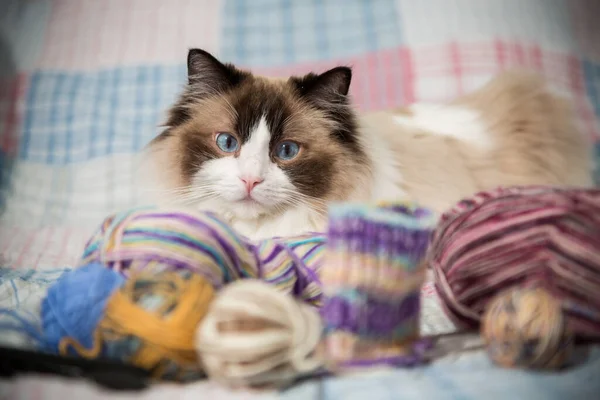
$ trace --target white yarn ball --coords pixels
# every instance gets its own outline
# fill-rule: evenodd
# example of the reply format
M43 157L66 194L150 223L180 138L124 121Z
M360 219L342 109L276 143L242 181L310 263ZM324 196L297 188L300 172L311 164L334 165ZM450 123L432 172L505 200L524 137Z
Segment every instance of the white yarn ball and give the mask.
M247 279L232 283L224 287L212 302L206 315L198 328L196 336L196 345L200 360L207 374L210 378L230 386L262 386L269 385L278 386L286 384L301 376L316 370L324 364L317 350L322 334L322 321L316 309L282 292L262 281Z

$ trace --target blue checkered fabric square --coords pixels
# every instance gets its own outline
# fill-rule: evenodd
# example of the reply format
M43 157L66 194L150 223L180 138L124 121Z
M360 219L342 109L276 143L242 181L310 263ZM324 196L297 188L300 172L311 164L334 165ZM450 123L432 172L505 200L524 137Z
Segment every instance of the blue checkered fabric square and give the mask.
M136 152L157 134L165 111L172 102L185 81L186 74L184 65L174 66L145 66L127 67L90 72L65 72L41 71L33 74L26 98L25 110L19 152L19 159L30 161L58 165L80 162L111 154Z
M224 7L221 56L228 61L254 67L264 66L271 67L313 61L344 58L376 50L398 46L401 42L401 33L395 0L305 0L301 1L283 0L226 0Z

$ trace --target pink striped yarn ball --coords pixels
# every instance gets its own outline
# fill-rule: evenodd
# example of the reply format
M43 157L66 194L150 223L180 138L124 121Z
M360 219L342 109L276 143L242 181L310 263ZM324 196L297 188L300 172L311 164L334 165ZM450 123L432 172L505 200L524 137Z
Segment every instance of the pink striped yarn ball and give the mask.
M567 188L528 186L502 188L477 194L462 201L443 215L431 239L427 259L435 274L436 287L447 314L461 326L477 327L490 301L500 293L510 288L541 288L558 299L570 330L579 336L600 338L600 189Z

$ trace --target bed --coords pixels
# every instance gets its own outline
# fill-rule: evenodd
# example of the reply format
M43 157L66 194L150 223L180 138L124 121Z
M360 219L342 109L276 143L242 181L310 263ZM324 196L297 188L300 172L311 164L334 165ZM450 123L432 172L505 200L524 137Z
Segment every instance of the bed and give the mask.
M600 28L600 3L596 0L250 0L1 0L0 30L0 305L33 317L46 290L63 272L76 264L86 239L106 215L144 201L134 173L136 153L158 133L165 111L185 82L185 59L188 47L201 47L236 65L276 77L322 69L340 64L351 65L355 73L350 94L361 111L390 108L417 101L444 101L476 88L500 70L515 66L537 69L576 103L580 124L600 158ZM593 398L600 389L600 380L594 377L600 369L600 349L593 348L582 366L559 374L522 373L494 368L482 352L448 358L423 368L314 380L280 392L228 391L205 381L186 386L158 385L143 393L112 393L113 399L195 398L203 395L226 399L418 399ZM25 377L0 383L0 399L55 399L80 395L90 399L105 398L106 392L83 381L64 381L57 378ZM456 327L444 316L430 279L422 291L423 305L422 330L426 333L452 332ZM26 344L21 336L2 334L2 342L17 346Z

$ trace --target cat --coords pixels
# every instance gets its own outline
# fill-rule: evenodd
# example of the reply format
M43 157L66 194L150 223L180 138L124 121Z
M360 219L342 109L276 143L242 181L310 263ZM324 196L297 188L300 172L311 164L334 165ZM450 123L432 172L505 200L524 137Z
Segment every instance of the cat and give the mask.
M203 49L190 49L187 58L188 84L169 112L164 131L151 141L146 150L151 167L147 171L154 180L158 202L212 211L224 218L239 232L252 239L294 235L326 229L328 204L341 201L366 202L405 200L413 201L439 214L464 197L498 186L534 184L591 186L593 166L588 144L577 128L568 102L552 91L540 77L521 71L502 72L478 90L447 104L417 103L404 108L359 114L352 106L349 94L352 72L349 67L339 66L319 74L315 73L283 79L258 76L219 60Z

